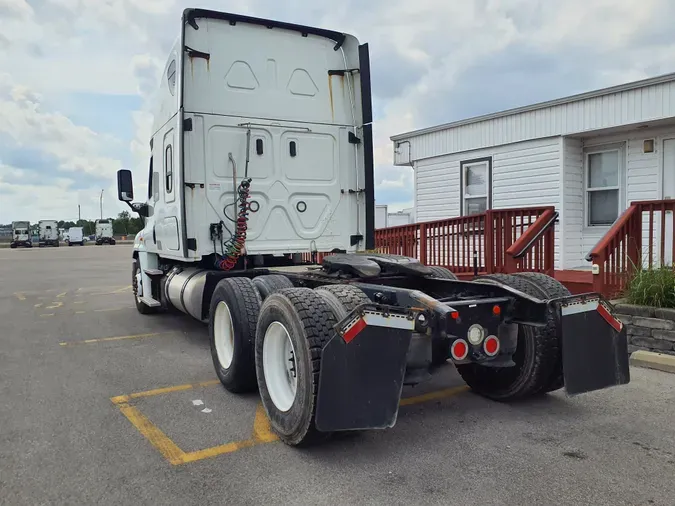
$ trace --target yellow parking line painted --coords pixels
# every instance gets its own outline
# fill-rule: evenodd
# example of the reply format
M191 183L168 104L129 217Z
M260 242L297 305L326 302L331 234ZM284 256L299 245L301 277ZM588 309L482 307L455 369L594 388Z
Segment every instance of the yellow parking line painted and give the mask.
M46 306L46 309L51 309L58 308L63 306L63 302L59 301L53 301L51 306Z
M115 397L111 399L113 403L123 402L127 402L131 399L155 396L174 392L187 390L195 388L212 386L221 383L217 378L213 380L209 380L193 384L186 384L149 390Z
M140 338L151 337L160 335L160 333L146 333L144 334L110 337L94 339L90 339L79 341L75 341L59 342L60 346L69 346L83 344L89 344L101 342L123 340Z
M253 440L252 438L248 440L243 440L205 449L187 453L184 453L181 463L187 463L209 458L228 453L232 453L242 449L251 447L261 443Z
M22 301L26 300L26 298L24 294L19 292L15 292L14 295L18 300Z
M114 294L118 293L122 293L123 292L131 289L131 285L127 285L127 286L121 288L113 291L109 293L114 293Z
M45 314L40 314L40 317L54 316L56 314L54 313L49 313Z
M120 410L142 435L146 437L150 442L171 464L176 465L184 462L185 453L155 425L135 407L126 403L117 404Z
M67 293L68 292L63 292L61 293L56 296L57 298L61 298L65 296Z
M83 304L87 301L74 301L73 304Z
M178 465L197 461L233 452L258 445L275 442L279 439L272 431L269 420L261 402L257 405L251 438L191 452L184 452L165 434L135 407L130 405L132 399L159 395L219 384L219 380L215 379L198 383L179 385L112 397L111 400L129 420L172 465ZM401 399L400 406L411 405L439 399L448 398L468 390L468 386L460 386L407 398Z
M447 398L458 394L468 390L468 386L463 385L463 386L456 387L433 392L413 397L403 398L400 402L400 406L412 405L435 400Z
M253 434L253 439L257 442L264 443L278 441L278 436L272 432L270 423L262 403L259 403L257 407L254 421Z
M86 313L86 311L75 311L75 314L82 314Z
M39 304L35 304L34 307L37 308L41 307L43 304L41 303L37 303Z

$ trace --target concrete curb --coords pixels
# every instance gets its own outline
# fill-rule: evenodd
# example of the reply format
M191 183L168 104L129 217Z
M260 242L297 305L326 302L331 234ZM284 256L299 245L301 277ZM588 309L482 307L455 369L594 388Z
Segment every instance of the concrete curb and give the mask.
M630 360L630 366L653 369L675 374L675 356L641 350L638 350L631 355Z

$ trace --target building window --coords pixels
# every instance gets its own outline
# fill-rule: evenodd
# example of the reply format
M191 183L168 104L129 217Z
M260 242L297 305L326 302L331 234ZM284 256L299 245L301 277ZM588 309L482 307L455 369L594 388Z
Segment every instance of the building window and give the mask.
M167 194L170 194L172 191L172 184L173 180L172 175L173 164L172 151L172 145L167 145L165 152L165 189Z
M483 213L491 207L491 194L492 162L492 158L483 158L461 162L461 215L465 216Z
M619 149L587 153L586 165L587 169L586 181L588 226L603 226L612 225L619 215L620 209L620 168L621 154Z

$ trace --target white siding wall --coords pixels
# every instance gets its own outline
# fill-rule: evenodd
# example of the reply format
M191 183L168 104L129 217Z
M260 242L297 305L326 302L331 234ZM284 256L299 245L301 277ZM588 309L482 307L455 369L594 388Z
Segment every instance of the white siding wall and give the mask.
M415 162L415 205L417 221L429 221L460 216L460 161L491 156L493 160L492 165L492 204L493 209L553 205L559 212L561 207L561 145L560 138L547 138L491 148L436 157ZM556 268L560 263L560 227L556 224L556 241L555 250Z
M464 152L494 146L517 143L531 139L576 134L601 129L636 124L675 117L675 84L672 75L655 84L634 88L584 99L582 98L522 112L515 111L511 114L490 116L482 120L468 120L434 131L404 138L411 144L402 144L398 153L394 153L394 163L408 164L409 160L420 160L448 153ZM393 147L396 151L396 140Z
M625 198L622 204L624 210L634 201L659 199L663 197L662 189L663 153L662 149L663 139L675 138L675 127L641 130L635 130L612 135L590 137L583 139L583 147L587 148L610 143L625 143L625 177L623 183L625 190L623 194ZM593 248L610 227L599 227L587 228L583 222L583 257ZM654 153L643 153L643 143L644 139L655 139L655 145ZM643 228L643 243L647 249L649 229L648 217L645 214ZM655 217L658 224L660 219L660 214ZM657 225L657 235L659 235L660 226Z
M571 269L581 267L586 267L587 262L583 260L585 253L583 243L584 203L583 190L583 171L582 140L572 138L563 138L563 238L562 243L564 248L563 257L563 268Z

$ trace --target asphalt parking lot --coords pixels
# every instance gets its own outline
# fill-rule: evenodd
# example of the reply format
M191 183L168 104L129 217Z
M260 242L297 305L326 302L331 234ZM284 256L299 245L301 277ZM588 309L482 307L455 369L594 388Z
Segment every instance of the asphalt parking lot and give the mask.
M0 251L0 504L312 504L372 504L595 505L640 504L673 505L675 494L675 375L633 368L631 384L569 399L562 392L519 405L501 405L468 393L451 366L431 383L406 392L395 429L342 435L318 447L300 450L281 445L270 432L256 395L235 396L226 392L215 379L205 326L183 315L139 315L134 307L130 284L130 245Z

